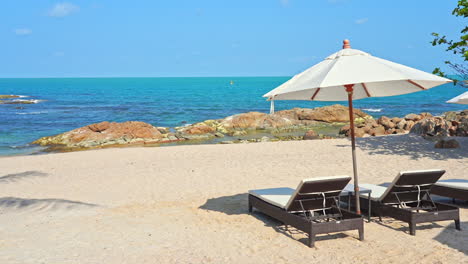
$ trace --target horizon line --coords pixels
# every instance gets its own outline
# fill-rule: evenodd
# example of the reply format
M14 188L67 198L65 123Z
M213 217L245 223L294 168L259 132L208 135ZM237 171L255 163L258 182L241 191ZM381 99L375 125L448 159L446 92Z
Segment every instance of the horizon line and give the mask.
M246 75L244 76L94 76L96 77L88 76L83 76L73 77L69 76L63 77L0 77L0 79L96 79L117 78L251 78L266 77L264 78L271 77L291 77L294 75L256 75L258 76L250 75Z

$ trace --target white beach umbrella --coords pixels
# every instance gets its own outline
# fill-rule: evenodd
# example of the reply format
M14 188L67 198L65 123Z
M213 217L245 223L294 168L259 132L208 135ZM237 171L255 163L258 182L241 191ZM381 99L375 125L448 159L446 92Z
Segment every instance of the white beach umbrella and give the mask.
M462 104L468 104L468 92L466 92L462 94L453 98L448 101L447 102L447 103Z
M360 215L358 177L355 150L354 123L352 100L373 97L379 97L399 95L425 90L443 84L451 82L451 80L399 64L375 57L365 52L350 48L349 40L343 40L343 49L329 56L325 60L298 74L283 84L264 95L269 101L280 100L306 100L329 101L342 101L347 100L349 104L349 109L351 132L353 167L356 198L356 210Z

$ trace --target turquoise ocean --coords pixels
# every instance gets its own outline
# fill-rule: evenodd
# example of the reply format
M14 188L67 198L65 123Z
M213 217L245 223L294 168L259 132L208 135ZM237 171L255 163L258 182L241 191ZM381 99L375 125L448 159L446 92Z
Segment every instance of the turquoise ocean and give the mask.
M209 77L204 78L52 78L30 79L0 79L0 94L20 95L25 97L11 100L33 100L34 104L0 104L0 155L11 155L40 153L41 148L28 144L36 139L60 133L93 123L104 121L114 121L118 122L134 120L147 122L156 126L176 127L209 119L216 119L243 112L256 111L268 113L270 105L262 95L286 81L291 77ZM444 103L448 100L467 90L451 83L425 91L400 96L362 99L354 102L356 108L362 109L375 117L386 116L403 116L409 113L429 112L436 115L446 112L466 109L468 106ZM346 102L278 101L274 103L277 110L301 107L312 108L339 103L347 105Z

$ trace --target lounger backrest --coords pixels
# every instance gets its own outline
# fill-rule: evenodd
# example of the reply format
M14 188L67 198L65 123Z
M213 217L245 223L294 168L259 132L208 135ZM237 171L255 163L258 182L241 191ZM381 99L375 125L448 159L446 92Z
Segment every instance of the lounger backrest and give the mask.
M445 170L435 169L433 170L405 171L400 172L394 180L379 199L381 202L390 204L392 203L409 202L416 201L421 198L421 192L429 191L435 182L436 183L445 172Z
M330 207L334 203L333 198L339 196L341 192L351 179L349 176L331 176L329 177L321 177L302 180L289 200L285 208L288 211L317 210L326 207Z

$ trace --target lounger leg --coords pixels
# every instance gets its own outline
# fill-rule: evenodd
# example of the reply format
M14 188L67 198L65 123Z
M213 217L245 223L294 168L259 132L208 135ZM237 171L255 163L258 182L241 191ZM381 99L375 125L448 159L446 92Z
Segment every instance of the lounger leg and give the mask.
M458 220L455 220L455 227L457 230L461 230L460 222L459 218Z
M314 247L315 239L315 233L314 235L311 231L309 234L308 246L311 248Z
M416 230L416 224L412 222L410 222L409 225L410 235L413 235L414 237Z
M359 240L362 241L364 240L364 229L365 228L361 227L358 229L359 233Z
M369 200L368 205L368 222L372 221L371 220L371 192L369 192L368 197L368 202Z
M252 205L251 205L249 200L248 207L249 213L252 213L253 209Z

